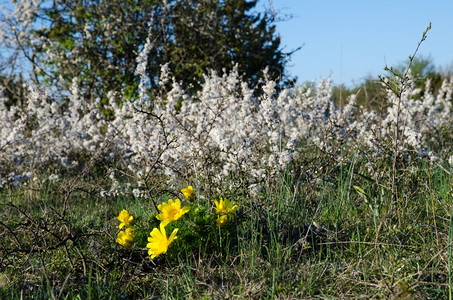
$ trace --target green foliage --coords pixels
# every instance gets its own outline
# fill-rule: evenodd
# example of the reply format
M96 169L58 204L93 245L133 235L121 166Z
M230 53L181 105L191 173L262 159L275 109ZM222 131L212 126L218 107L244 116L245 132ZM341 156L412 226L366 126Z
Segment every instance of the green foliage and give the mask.
M429 92L436 95L446 77L437 71L431 56L423 56L421 55L414 58L411 65L411 74L415 79L415 87L421 89L422 91L420 94L421 98L424 94L426 89L426 80L430 80ZM409 59L400 64L395 69L398 73L403 74L405 70L405 66L408 66Z
M234 0L221 1L217 0L176 0L162 1L158 0L130 1L125 5L123 1L82 0L56 0L52 6L43 6L34 21L45 26L29 33L44 40L41 45L31 45L35 54L34 63L43 67L38 75L44 83L53 86L60 84L61 91L69 91L70 85L59 82L59 75L65 79L78 77L78 84L88 99L97 97L106 98L108 91L125 91L125 99L135 99L138 95L137 87L140 79L135 72L137 65L136 57L143 47L148 37L152 40L153 46L149 53L146 73L149 81L149 88L155 92L160 88L159 79L161 65L168 63L171 74L179 82L183 82L186 88L196 91L205 74L211 69L219 73L230 70L237 64L240 72L252 87L257 84L263 69L268 65L270 78L283 83L285 78L284 70L285 62L284 55L280 48L280 40L275 34L275 27L268 16L252 12L258 1Z
M357 100L357 104L365 107L370 108L377 110L382 110L385 106L385 89L379 81L378 79L375 79L369 76L370 77L365 78L363 82L356 86L351 88L346 87L345 85L335 86L333 89L333 97L337 105L342 106L348 101L348 97L355 95Z

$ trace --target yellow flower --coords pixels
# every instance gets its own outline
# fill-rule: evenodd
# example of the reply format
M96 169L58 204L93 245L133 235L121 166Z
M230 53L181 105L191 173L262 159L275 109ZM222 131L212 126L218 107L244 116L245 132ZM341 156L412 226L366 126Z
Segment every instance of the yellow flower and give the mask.
M160 228L160 232L158 228L154 228L150 234L152 236L147 238L149 242L146 247L149 248L148 253L153 260L158 255L166 253L169 247L173 240L177 238L176 234L179 229L175 228L169 238L167 239L165 228L161 221Z
M186 199L191 202L195 200L195 194L194 190L192 186L187 186L187 187L182 189L181 191Z
M121 223L119 226L120 229L126 225L133 225L135 222L134 217L125 210L123 209L120 213L118 217L117 218Z
M158 206L158 208L162 213L157 215L156 218L161 221L162 225L165 226L169 223L173 221L179 220L183 214L187 213L190 209L188 206L181 208L181 203L179 199L175 199L175 202L171 199L169 199L168 203L163 203Z
M216 226L219 228L225 227L224 226L227 222L227 215L221 215L223 216L219 216L216 221Z
M129 227L124 231L120 231L118 234L116 241L118 243L124 247L127 248L131 247L133 243L135 234L135 230L134 229Z
M238 206L234 204L234 201L231 201L227 199L223 199L221 196L218 202L217 200L214 201L215 205L216 212L221 215L223 215L230 214L235 212Z

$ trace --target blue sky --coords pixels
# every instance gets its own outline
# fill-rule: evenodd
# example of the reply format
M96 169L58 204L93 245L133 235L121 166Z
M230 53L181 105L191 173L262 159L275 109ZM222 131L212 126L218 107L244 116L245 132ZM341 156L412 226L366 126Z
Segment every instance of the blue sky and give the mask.
M358 84L366 77L385 73L383 67L400 65L414 52L423 32L431 21L432 27L417 53L426 57L430 56L437 67L447 68L452 66L453 60L453 1L449 0L429 1L411 0L381 0L377 1L365 0L272 0L274 9L280 17L291 15L289 19L277 22L277 30L281 37L284 50L289 51L303 45L302 49L293 55L290 64L290 73L298 78L299 83L331 77L336 85L342 83L348 86ZM260 0L256 8L270 8L271 0Z

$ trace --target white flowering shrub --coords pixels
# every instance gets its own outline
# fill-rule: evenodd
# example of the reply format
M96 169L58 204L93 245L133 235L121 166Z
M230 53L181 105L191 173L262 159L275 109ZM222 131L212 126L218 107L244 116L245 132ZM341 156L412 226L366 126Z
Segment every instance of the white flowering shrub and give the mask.
M113 184L110 189L101 191L103 195L117 194L121 186L116 176L128 175L136 179L137 185L129 187L137 197L157 181L171 183L201 181L207 186L220 187L225 177L234 177L233 182L244 187L256 186L283 170L300 157L302 145L315 145L339 161L343 159L338 150L359 146L373 159L394 152L401 156L427 154L434 156L429 146L435 145L438 133L451 124L451 100L453 88L451 80L446 80L437 94L430 93L429 85L422 97L409 76L395 80L401 93L393 91L389 81L382 81L388 89L386 110L379 113L357 106L354 95L348 99L343 107L336 106L332 98L332 84L330 80L322 81L313 88L277 91L275 82L269 79L265 69L260 86L252 90L234 68L230 73L205 75L201 90L196 95L185 92L182 84L170 79L168 65L162 65L159 92L149 92L150 82L146 75L148 53L154 45L150 37L137 57L137 73L141 79L138 93L139 99L133 102L125 101L123 96L109 93L109 105L113 118L107 118L101 111L100 100L85 99L77 77L69 83L72 89L66 100L51 100L52 91L39 86L29 86L25 107L7 106L5 97L0 94L0 166L1 185L21 183L32 174L44 169L49 175L56 176L53 169L82 167L90 160L109 162L108 176ZM35 4L31 5L25 11L32 13ZM8 41L5 35L1 40Z
M196 95L186 94L177 82L173 82L172 89L152 101L142 92L140 101L119 103L111 94L111 107L114 118L108 121L99 110L99 102L86 102L77 90L77 79L72 80L74 87L67 106L50 100L46 92L30 86L26 108L7 107L3 97L0 103L0 145L3 181L17 174L33 171L52 162L68 168L85 162L70 159L81 153L113 160L135 177L143 185L147 179L159 175L169 182L181 180L207 180L211 183L220 184L227 175L235 174L247 185L258 183L268 176L274 175L299 157L301 144L313 144L327 151L338 141L345 145L362 145L376 156L383 151L382 141L392 135L398 123L401 136L400 151L422 152L427 150L434 133L451 121L451 97L453 88L451 81L445 81L437 96L427 92L418 100L413 99L420 91L410 85L402 95L397 114L398 100L393 93L388 92L388 108L382 115L356 106L354 96L350 98L347 105L341 108L336 107L332 99L332 86L330 81L324 81L318 84L314 90L299 91L295 90L276 92L274 82L264 79L259 98L240 78L234 69L231 73L220 76L214 73L206 76L202 90Z

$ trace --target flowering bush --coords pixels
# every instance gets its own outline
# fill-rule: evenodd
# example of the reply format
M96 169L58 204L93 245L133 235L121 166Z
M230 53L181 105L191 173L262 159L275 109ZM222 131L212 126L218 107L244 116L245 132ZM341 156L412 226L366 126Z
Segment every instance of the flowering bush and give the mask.
M379 157L384 153L395 152L408 157L428 155L434 157L431 147L437 139L433 134L451 125L451 101L453 83L447 79L436 94L431 93L428 87L422 96L409 75L396 81L400 93L395 93L389 80L382 80L388 90L386 108L380 113L356 105L355 96L351 96L343 107L337 107L332 99L332 84L330 80L321 81L316 87L277 91L275 82L269 79L265 69L261 85L252 90L241 78L236 68L229 73L219 75L214 72L204 76L201 91L194 95L185 92L180 83L171 80L167 66L162 66L161 82L163 93L151 99L147 89L146 66L153 39L148 39L137 59L136 73L142 78L139 88L139 100L132 102L122 101L122 95L109 93L109 119L100 110L100 100L86 101L82 92L78 88L78 78L72 78L72 89L67 103L54 101L48 95L52 92L29 84L26 106L6 106L6 97L0 96L0 165L1 185L12 183L2 178L14 178L26 172L37 172L41 169L70 169L79 168L94 160L110 163L109 176L113 184L109 189L99 191L103 196L132 191L138 197L143 197L151 187L166 183L173 187L189 180L216 193L232 186L222 186L225 177L235 177L233 185L252 191L270 177L274 176L299 159L303 145L314 145L329 153L340 162L344 159L335 148L361 145L370 157ZM121 190L116 177L117 170L136 179L136 186ZM189 189L182 191L187 200L192 200Z
M336 140L351 145L362 144L369 148L371 153L378 155L383 151L384 140L392 135L397 116L402 120L399 126L402 141L399 145L401 151L413 151L427 154L435 136L431 135L450 123L453 85L450 81L445 81L437 95L425 92L418 101L413 99L420 91L411 86L403 93L398 116L395 94L388 93L388 107L382 116L375 112L356 107L353 96L343 108L336 106L331 98L332 88L330 81L323 81L314 89L275 92L273 81L264 81L261 97L253 97L253 92L240 79L236 71L229 74L206 76L202 91L196 96L187 95L176 82L166 95L152 101L145 98L135 103L126 102L119 106L113 94L110 101L114 119L108 121L99 110L97 102L87 103L74 87L67 110L62 104L49 100L46 92L30 87L27 107L22 108L5 106L6 97L0 98L0 127L2 131L0 139L1 165L0 171L5 185L7 176L11 178L25 172L35 172L50 163L56 163L67 169L83 166L87 156L117 161L117 168L123 168L137 179L137 195L141 194L151 174L160 175L167 183L176 184L189 178L212 187L219 186L226 175L239 174L243 185L250 186L259 183L265 178L276 174L299 157L301 143L310 143L330 152ZM109 192L119 190L114 184ZM110 177L115 181L115 174Z

